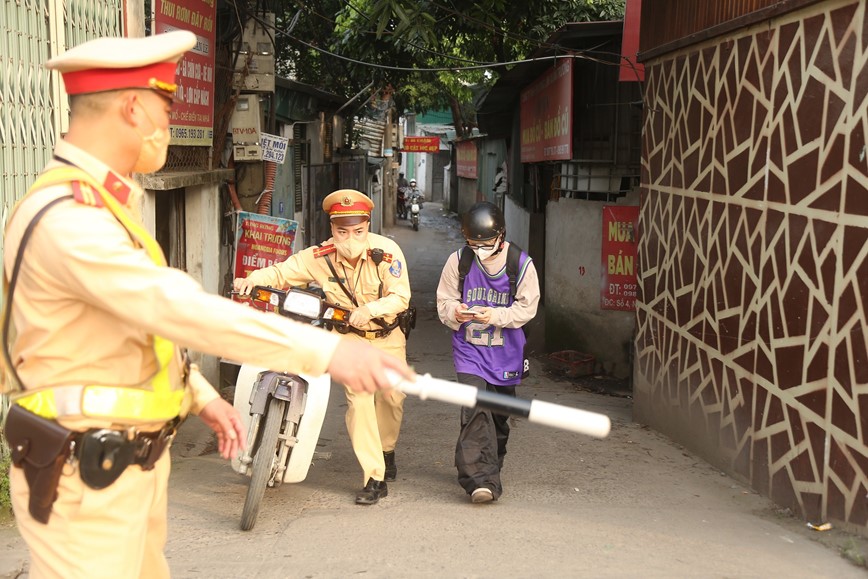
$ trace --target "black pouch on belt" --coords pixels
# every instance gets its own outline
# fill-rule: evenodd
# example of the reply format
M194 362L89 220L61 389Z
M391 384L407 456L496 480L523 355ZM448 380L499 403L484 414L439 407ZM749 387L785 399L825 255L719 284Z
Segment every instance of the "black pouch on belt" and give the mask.
M135 445L133 441L128 440L123 432L106 429L97 429L86 432L82 437L78 454L80 476L83 482L92 489L99 490L107 487L116 481L128 466L133 463L135 456Z
M63 427L55 421L43 418L26 410L17 404L12 404L7 414L4 433L10 446L12 462L15 466L23 469L30 493L29 510L34 519L44 524L48 523L52 506L57 498L57 489L64 465L70 454L71 443L76 433Z

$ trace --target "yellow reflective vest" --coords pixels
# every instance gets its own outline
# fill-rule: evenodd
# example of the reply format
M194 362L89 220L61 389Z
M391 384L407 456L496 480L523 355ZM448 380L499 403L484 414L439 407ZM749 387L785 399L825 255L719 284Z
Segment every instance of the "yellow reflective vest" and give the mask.
M15 393L10 396L13 402L36 414L49 419L79 416L109 420L118 423L166 422L181 413L185 393L183 380L176 380L174 385L169 372L178 370L182 360L173 358L181 356L180 351L171 341L155 335L150 337L158 364L156 372L143 383L128 385L84 384L47 387ZM77 202L107 208L156 265L166 267L166 262L159 244L141 225L129 217L117 199L90 175L77 167L65 166L49 170L39 177L28 193L60 184L72 184Z

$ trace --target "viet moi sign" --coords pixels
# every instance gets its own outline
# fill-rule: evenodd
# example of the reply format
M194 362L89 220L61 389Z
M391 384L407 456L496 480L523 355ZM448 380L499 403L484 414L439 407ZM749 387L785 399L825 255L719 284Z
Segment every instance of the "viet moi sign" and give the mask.
M245 278L252 271L266 267L285 260L292 254L292 247L298 226L297 221L246 212L239 212L235 238L235 251L234 278Z
M602 240L601 287L601 309L631 311L635 309L637 290L637 258L639 206L603 206L602 216L603 234Z
M260 143L263 161L271 161L280 164L284 163L288 146L288 138L286 138L266 133L260 133Z

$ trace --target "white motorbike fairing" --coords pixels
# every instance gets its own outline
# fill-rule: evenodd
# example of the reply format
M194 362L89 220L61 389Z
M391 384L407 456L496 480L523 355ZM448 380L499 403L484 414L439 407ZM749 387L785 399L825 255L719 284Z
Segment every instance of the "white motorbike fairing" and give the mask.
M302 405L301 413L296 434L297 441L292 445L282 482L295 483L303 481L309 471L327 409L330 392L330 375L325 374L318 377L300 376L308 384ZM233 405L241 416L245 431L249 433L251 418L250 412L251 406L250 402L252 390L261 372L268 371L264 368L245 364L240 369L236 382ZM250 474L250 465L242 465L237 458L232 458L232 469L241 474Z

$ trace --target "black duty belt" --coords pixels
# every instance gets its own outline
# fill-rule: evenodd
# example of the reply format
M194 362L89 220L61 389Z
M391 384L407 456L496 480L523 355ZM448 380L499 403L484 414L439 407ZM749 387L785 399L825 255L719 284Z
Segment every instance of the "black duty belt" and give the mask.
M57 494L57 488L66 464L73 464L73 458L78 459L78 470L82 481L91 488L102 489L113 483L129 465L138 465L144 470L151 470L169 446L176 433L180 420L176 418L166 424L161 430L154 432L141 432L133 428L124 430L94 429L83 432L70 431L56 421L41 417L13 403L8 410L3 430L9 445L13 465L23 470L29 489L29 513L37 521L47 525Z
M176 419L166 424L160 431L150 432L139 432L135 430L92 429L82 433L77 433L74 438L74 454L78 459L81 478L91 488L100 489L111 485L129 465L138 465L144 470L151 470L175 437L180 420Z
M390 334L394 328L371 330L364 330L348 325L343 329L369 340L384 338Z

